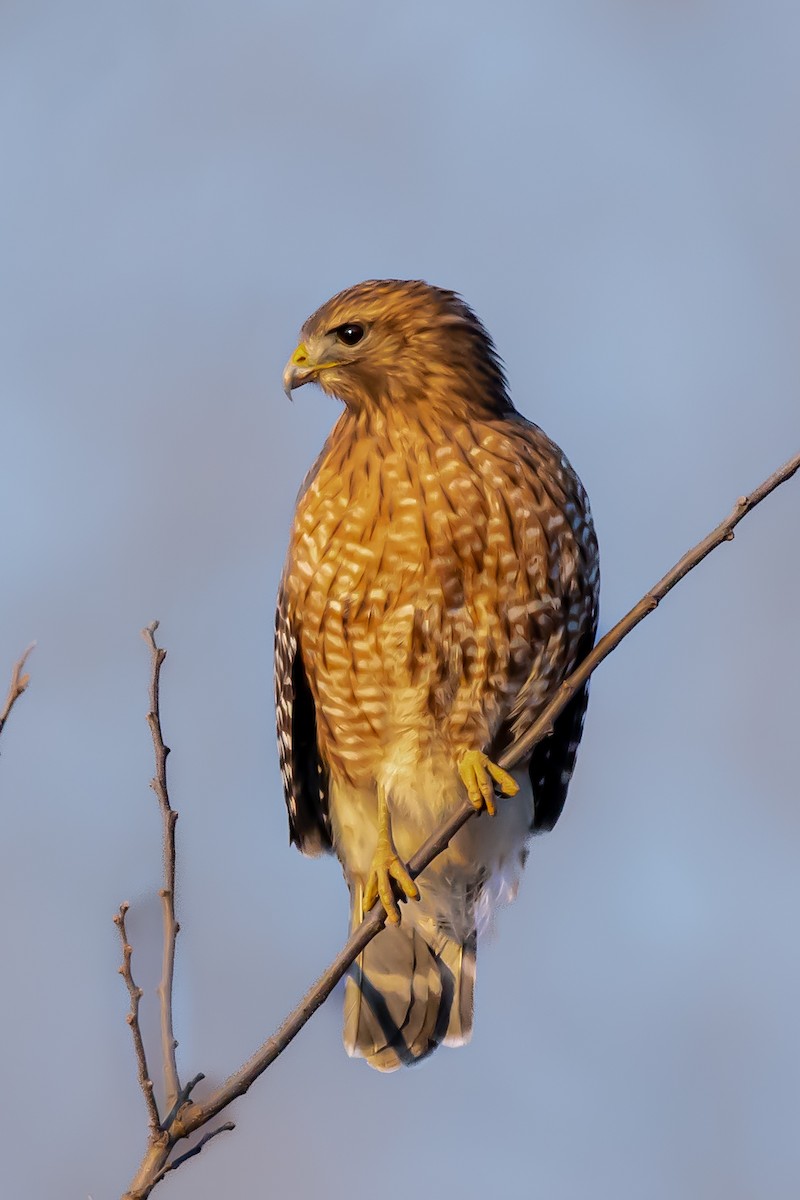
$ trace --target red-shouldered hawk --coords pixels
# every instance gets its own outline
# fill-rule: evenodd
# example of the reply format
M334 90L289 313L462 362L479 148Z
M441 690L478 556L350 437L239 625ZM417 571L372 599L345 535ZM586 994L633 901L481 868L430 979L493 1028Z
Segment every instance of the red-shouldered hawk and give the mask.
M278 599L275 670L278 742L292 840L307 854L335 851L350 889L353 927L378 897L386 908L388 924L367 947L346 983L344 1040L348 1051L384 1071L414 1062L441 1044L459 1045L471 1036L477 933L499 900L514 898L530 832L552 828L562 810L582 728L587 691L577 694L524 766L510 776L493 762L528 727L594 642L600 573L597 546L584 488L559 448L514 409L493 343L477 317L455 293L415 281L367 281L338 294L309 318L283 377L287 391L313 380L346 406L301 490ZM466 793L481 812L419 878L419 892L403 865ZM494 786L508 797L496 803Z

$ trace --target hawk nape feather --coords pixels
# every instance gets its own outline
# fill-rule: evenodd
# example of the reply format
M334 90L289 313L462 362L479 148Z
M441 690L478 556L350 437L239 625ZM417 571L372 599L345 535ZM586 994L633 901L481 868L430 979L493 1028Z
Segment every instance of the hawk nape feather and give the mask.
M497 904L515 895L531 832L552 828L563 808L587 708L587 689L575 696L528 762L510 776L494 764L505 748L528 729L564 679L590 650L597 629L599 553L585 491L561 450L514 408L493 342L476 316L456 294L415 280L364 282L335 296L309 318L283 377L287 392L312 380L345 406L299 496L278 598L275 667L278 744L292 840L306 853L335 852L349 886L353 926L378 898L387 910L387 925L366 948L346 981L344 1041L348 1051L384 1071L422 1059L440 1044L459 1045L471 1036L477 938ZM407 859L466 794L480 812L413 884L404 868Z

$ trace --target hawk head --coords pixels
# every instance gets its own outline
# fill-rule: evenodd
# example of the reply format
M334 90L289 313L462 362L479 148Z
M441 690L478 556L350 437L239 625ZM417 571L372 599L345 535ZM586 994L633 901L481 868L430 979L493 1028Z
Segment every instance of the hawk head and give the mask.
M416 407L467 416L482 412L501 413L512 409L501 364L488 333L473 312L455 292L434 287L422 281L378 280L363 282L336 295L308 318L301 331L301 340L283 372L286 394L312 380L355 411Z

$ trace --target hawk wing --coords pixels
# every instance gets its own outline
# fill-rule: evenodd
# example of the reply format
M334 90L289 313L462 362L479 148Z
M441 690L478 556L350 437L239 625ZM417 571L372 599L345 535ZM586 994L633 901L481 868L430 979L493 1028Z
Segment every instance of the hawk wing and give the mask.
M528 768L534 803L534 816L531 825L531 832L540 833L552 830L563 810L576 759L588 703L589 680L575 694L553 723L553 732L533 746ZM492 756L499 759L531 726L538 716L538 710L527 708L522 704L522 712L513 713L501 727L493 742L490 752ZM583 633L578 642L574 660L567 667L562 678L576 669L590 652L594 644L598 619L597 590ZM518 705L526 691L524 687Z
M279 760L289 820L290 842L297 845L302 852L314 856L332 849L331 827L328 805L328 773L319 755L315 703L306 674L283 583L279 592L276 611L274 673L276 720Z
M558 449L539 428L523 419L518 426L525 444L533 453L531 460L535 477L545 484L558 476L558 469L566 470L571 481L566 491L561 490L548 495L556 511L568 517L582 566L569 595L562 598L561 621L565 629L577 628L577 638L567 658L562 660L560 677L554 677L549 699L566 676L578 667L593 648L598 622L599 594L598 548L585 490ZM551 830L561 815L574 767L588 703L589 681L569 701L553 723L552 733L537 743L532 750L528 768L533 792L534 812L531 830L538 833ZM531 727L541 711L541 700L532 703L537 677L534 673L520 690L510 713L493 741L492 755L498 757Z
M575 694L553 723L553 732L534 746L529 766L534 802L534 816L531 828L534 833L550 831L554 826L564 807L582 733L589 694L589 680L585 685ZM582 639L573 669L577 667L590 651L594 643L595 627L594 621Z

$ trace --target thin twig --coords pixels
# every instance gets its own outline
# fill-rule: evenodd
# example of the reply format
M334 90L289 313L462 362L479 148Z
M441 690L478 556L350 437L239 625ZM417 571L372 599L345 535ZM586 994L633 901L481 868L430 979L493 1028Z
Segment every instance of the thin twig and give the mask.
M161 1122L161 1129L168 1132L178 1112L189 1099L193 1090L206 1076L202 1073L198 1073L182 1087L173 1106Z
M157 646L154 636L159 624L155 620L141 632L151 651L150 709L147 718L154 746L156 773L151 782L151 787L157 796L162 815L164 884L159 893L162 902L163 940L162 977L156 993L159 999L165 1103L168 1108L175 1106L181 1091L175 1052L178 1044L174 1036L172 1003L176 939L180 927L175 916L175 886L176 864L175 830L178 814L169 804L166 763L170 750L164 743L160 718L160 673L167 651Z
M161 1122L154 1094L154 1086L148 1070L145 1050L138 1017L139 1003L143 994L142 989L135 984L131 969L132 948L127 939L125 919L129 906L125 901L113 919L121 938L123 957L123 962L119 970L126 984L130 996L131 1006L126 1018L127 1022L131 1029L137 1063L138 1078L148 1112L148 1125L152 1136L157 1134Z
M325 972L278 1029L247 1062L207 1098L181 1106L169 1126L168 1140L159 1146L152 1140L124 1200L144 1200L164 1175L168 1157L177 1142L194 1134L246 1091L291 1042L385 923L385 912L378 901ZM727 519L691 550L646 595L598 644L577 670L568 677L532 729L503 756L500 763L507 769L529 754L534 745L551 731L554 720L594 670L637 624L656 608L661 598L723 540L731 540L736 523L800 468L799 453L749 495L740 499ZM466 800L421 847L408 863L409 874L415 879L442 852L462 826L475 815L475 808Z
M208 1142L221 1133L235 1130L235 1122L226 1122L203 1136L196 1145L164 1166L159 1172L153 1183L159 1183L168 1172L175 1170L188 1160L199 1154Z
M27 648L13 666L9 690L4 704L0 714L0 733L3 728L15 703L24 692L29 684L30 678L29 674L23 672L26 661L37 643L33 642Z

